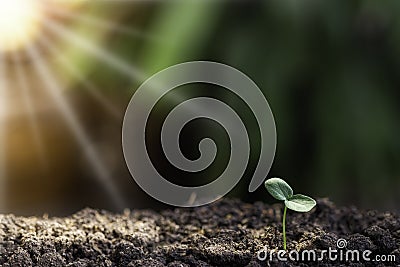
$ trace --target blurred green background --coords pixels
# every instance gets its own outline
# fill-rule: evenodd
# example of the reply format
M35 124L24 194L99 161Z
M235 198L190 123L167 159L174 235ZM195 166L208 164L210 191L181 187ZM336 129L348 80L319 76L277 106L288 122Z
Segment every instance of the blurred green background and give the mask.
M278 140L275 160L269 176L284 177L298 192L317 197L327 197L342 205L356 204L361 207L395 210L400 210L400 75L400 3L396 1L315 1L276 0L272 1L84 1L72 11L75 17L57 15L52 18L99 49L108 56L93 53L45 29L41 34L47 36L58 50L54 53L39 44L41 55L60 79L64 87L63 94L70 104L111 174L127 208L166 208L140 190L130 176L122 156L121 139L121 127L124 111L135 90L145 78L173 64L194 60L209 60L228 64L247 74L263 91L275 116ZM4 211L25 214L43 213L66 214L87 206L117 210L122 208L113 204L89 167L79 145L57 112L57 105L45 95L29 58L7 61L10 92L15 85L12 68L19 64L24 66L27 74L32 76L32 97L46 161L42 166L27 120L27 114L22 107L9 114L6 122L7 142ZM246 192L257 159L257 147L253 145L253 154L245 176L230 195L251 202L257 200L273 202L262 186L254 193ZM101 96L112 104L106 108L83 87L84 81L89 81ZM57 58L60 53L78 70L82 80L70 74ZM18 93L12 93L9 102L15 107L22 105ZM257 130L249 114L245 114L249 119L248 129L257 138ZM198 129L188 132L183 138L190 139L205 127L198 124ZM105 23L90 23L82 19L77 19L76 15L94 18ZM226 101L234 107L240 107L241 102L226 95ZM129 75L129 67L143 75ZM204 88L205 95L212 93L213 88ZM215 133L223 140L224 135L216 128ZM227 146L218 146L223 156ZM213 169L208 175L212 177L217 171Z

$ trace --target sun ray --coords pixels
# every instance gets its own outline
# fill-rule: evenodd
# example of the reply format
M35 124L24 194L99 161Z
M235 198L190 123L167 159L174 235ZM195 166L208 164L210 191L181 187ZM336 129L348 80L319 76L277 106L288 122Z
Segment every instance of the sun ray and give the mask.
M31 42L39 34L42 14L42 10L39 6L39 2L30 0L14 0L10 1L0 1L0 51L16 51L22 48L27 43Z
M0 53L0 211L4 212L7 204L6 201L6 178L7 174L6 165L6 156L7 152L6 143L6 135L7 111L7 86L5 68L5 64L3 54Z
M25 72L22 67L18 62L18 54L14 52L13 55L14 61L16 62L15 67L15 71L19 89L21 90L22 100L26 109L29 121L30 128L31 128L37 152L39 156L40 162L43 168L44 169L48 169L49 166L48 163L40 130L37 122L37 118L35 114L34 106L31 99L30 92L31 92L30 87L26 79Z
M151 41L161 42L160 38L154 36L136 29L126 26L125 26L92 16L79 14L66 9L63 9L53 5L44 5L45 10L51 13L51 14L55 14L60 16L64 18L72 19L79 22L93 27L111 31L115 33L120 33L125 35L139 38Z
M30 45L25 48L27 48L27 54L31 59L39 76L42 80L48 93L53 99L60 110L70 129L83 150L87 159L95 173L96 177L109 195L109 196L119 210L125 206L124 201L113 182L109 171L102 162L94 146L87 135L82 128L75 114L62 94L62 89L53 73L51 73L49 68L42 58L40 56L36 46Z
M132 79L141 82L143 82L148 76L136 67L129 64L115 56L111 53L87 40L81 36L73 32L62 25L50 19L46 19L44 25L55 34L79 47L93 56L94 56L108 64L123 74Z
M87 80L71 62L70 60L59 51L57 49L55 45L51 43L51 41L43 34L38 40L42 45L48 49L54 55L55 55L64 68L87 90L89 94L105 108L111 114L117 119L121 119L123 113L114 105L103 95L102 95L97 87L94 84Z

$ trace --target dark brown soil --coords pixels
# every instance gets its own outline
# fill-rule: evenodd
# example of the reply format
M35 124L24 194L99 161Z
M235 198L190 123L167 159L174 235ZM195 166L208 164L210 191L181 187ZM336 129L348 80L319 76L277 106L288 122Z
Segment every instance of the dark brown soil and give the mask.
M225 199L211 205L199 208L170 210L159 213L148 211L127 211L122 214L114 214L104 211L86 209L68 218L34 218L16 217L12 215L0 215L0 266L166 266L326 266L398 266L400 262L400 215L373 211L360 211L353 207L337 208L330 202L324 199L319 200L317 207L307 214L288 211L287 226L288 250L295 249L300 252L311 249L323 250L331 248L336 250L336 243L339 238L347 239L347 249L372 250L371 259L376 255L395 255L395 262L333 261L326 259L322 262L292 261L283 262L274 257L272 262L258 260L256 253L266 247L269 251L282 248L281 215L282 205L270 206L262 203L246 204L236 200Z

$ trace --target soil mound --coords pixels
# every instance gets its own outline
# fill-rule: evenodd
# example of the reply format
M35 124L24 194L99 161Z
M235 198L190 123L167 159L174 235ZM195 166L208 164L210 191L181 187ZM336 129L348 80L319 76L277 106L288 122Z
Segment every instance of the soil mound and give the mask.
M317 262L308 260L293 261L287 258L286 262L270 256L282 247L281 217L282 205L269 205L259 202L249 205L238 200L224 199L208 206L196 208L180 208L159 213L145 210L126 211L122 214L86 209L66 218L17 217L13 215L0 215L0 266L74 266L78 267L93 266L247 266L398 266L400 262L400 215L373 211L361 211L353 207L338 208L326 199L319 199L316 207L310 213L287 212L287 228L288 250L295 250L300 253L306 250L316 250L318 254L323 250L343 248L338 251L360 250L360 261L354 260L347 261L338 259L334 261L327 258ZM370 261L363 260L361 253L366 250L371 250ZM391 261L380 262L376 261L376 255L384 256ZM337 243L339 239L343 239L341 244Z

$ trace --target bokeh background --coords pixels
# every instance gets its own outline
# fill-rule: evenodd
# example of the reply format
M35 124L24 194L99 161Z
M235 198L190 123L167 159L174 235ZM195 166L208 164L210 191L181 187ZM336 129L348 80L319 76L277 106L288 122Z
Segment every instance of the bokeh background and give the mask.
M118 211L124 208L169 208L152 199L139 189L126 168L121 145L121 127L125 109L137 87L151 75L173 64L194 60L212 60L230 65L246 73L263 91L275 116L278 140L275 160L269 176L284 177L296 191L317 197L328 197L340 205L354 204L364 208L375 208L383 210L400 210L400 74L400 3L396 1L297 1L293 0L237 1L123 1L87 0L55 2L45 6L36 35L28 42L11 51L1 51L2 78L0 125L2 139L0 143L1 211L26 215L48 213L52 215L66 215L87 206ZM198 139L205 134L215 134L219 150L218 160L208 172L192 177L181 174L176 177L167 166L163 167L171 179L185 183L200 184L213 179L224 166L229 152L224 131L211 122L200 121L182 134L183 151L190 157L196 157ZM253 141L251 161L243 179L229 195L251 202L258 200L274 202L262 186L254 194L246 191L257 160L258 130L251 115L240 100L210 86L193 86L193 94L216 95L243 113ZM165 100L164 105L175 106L176 96ZM175 95L188 98L176 91Z

